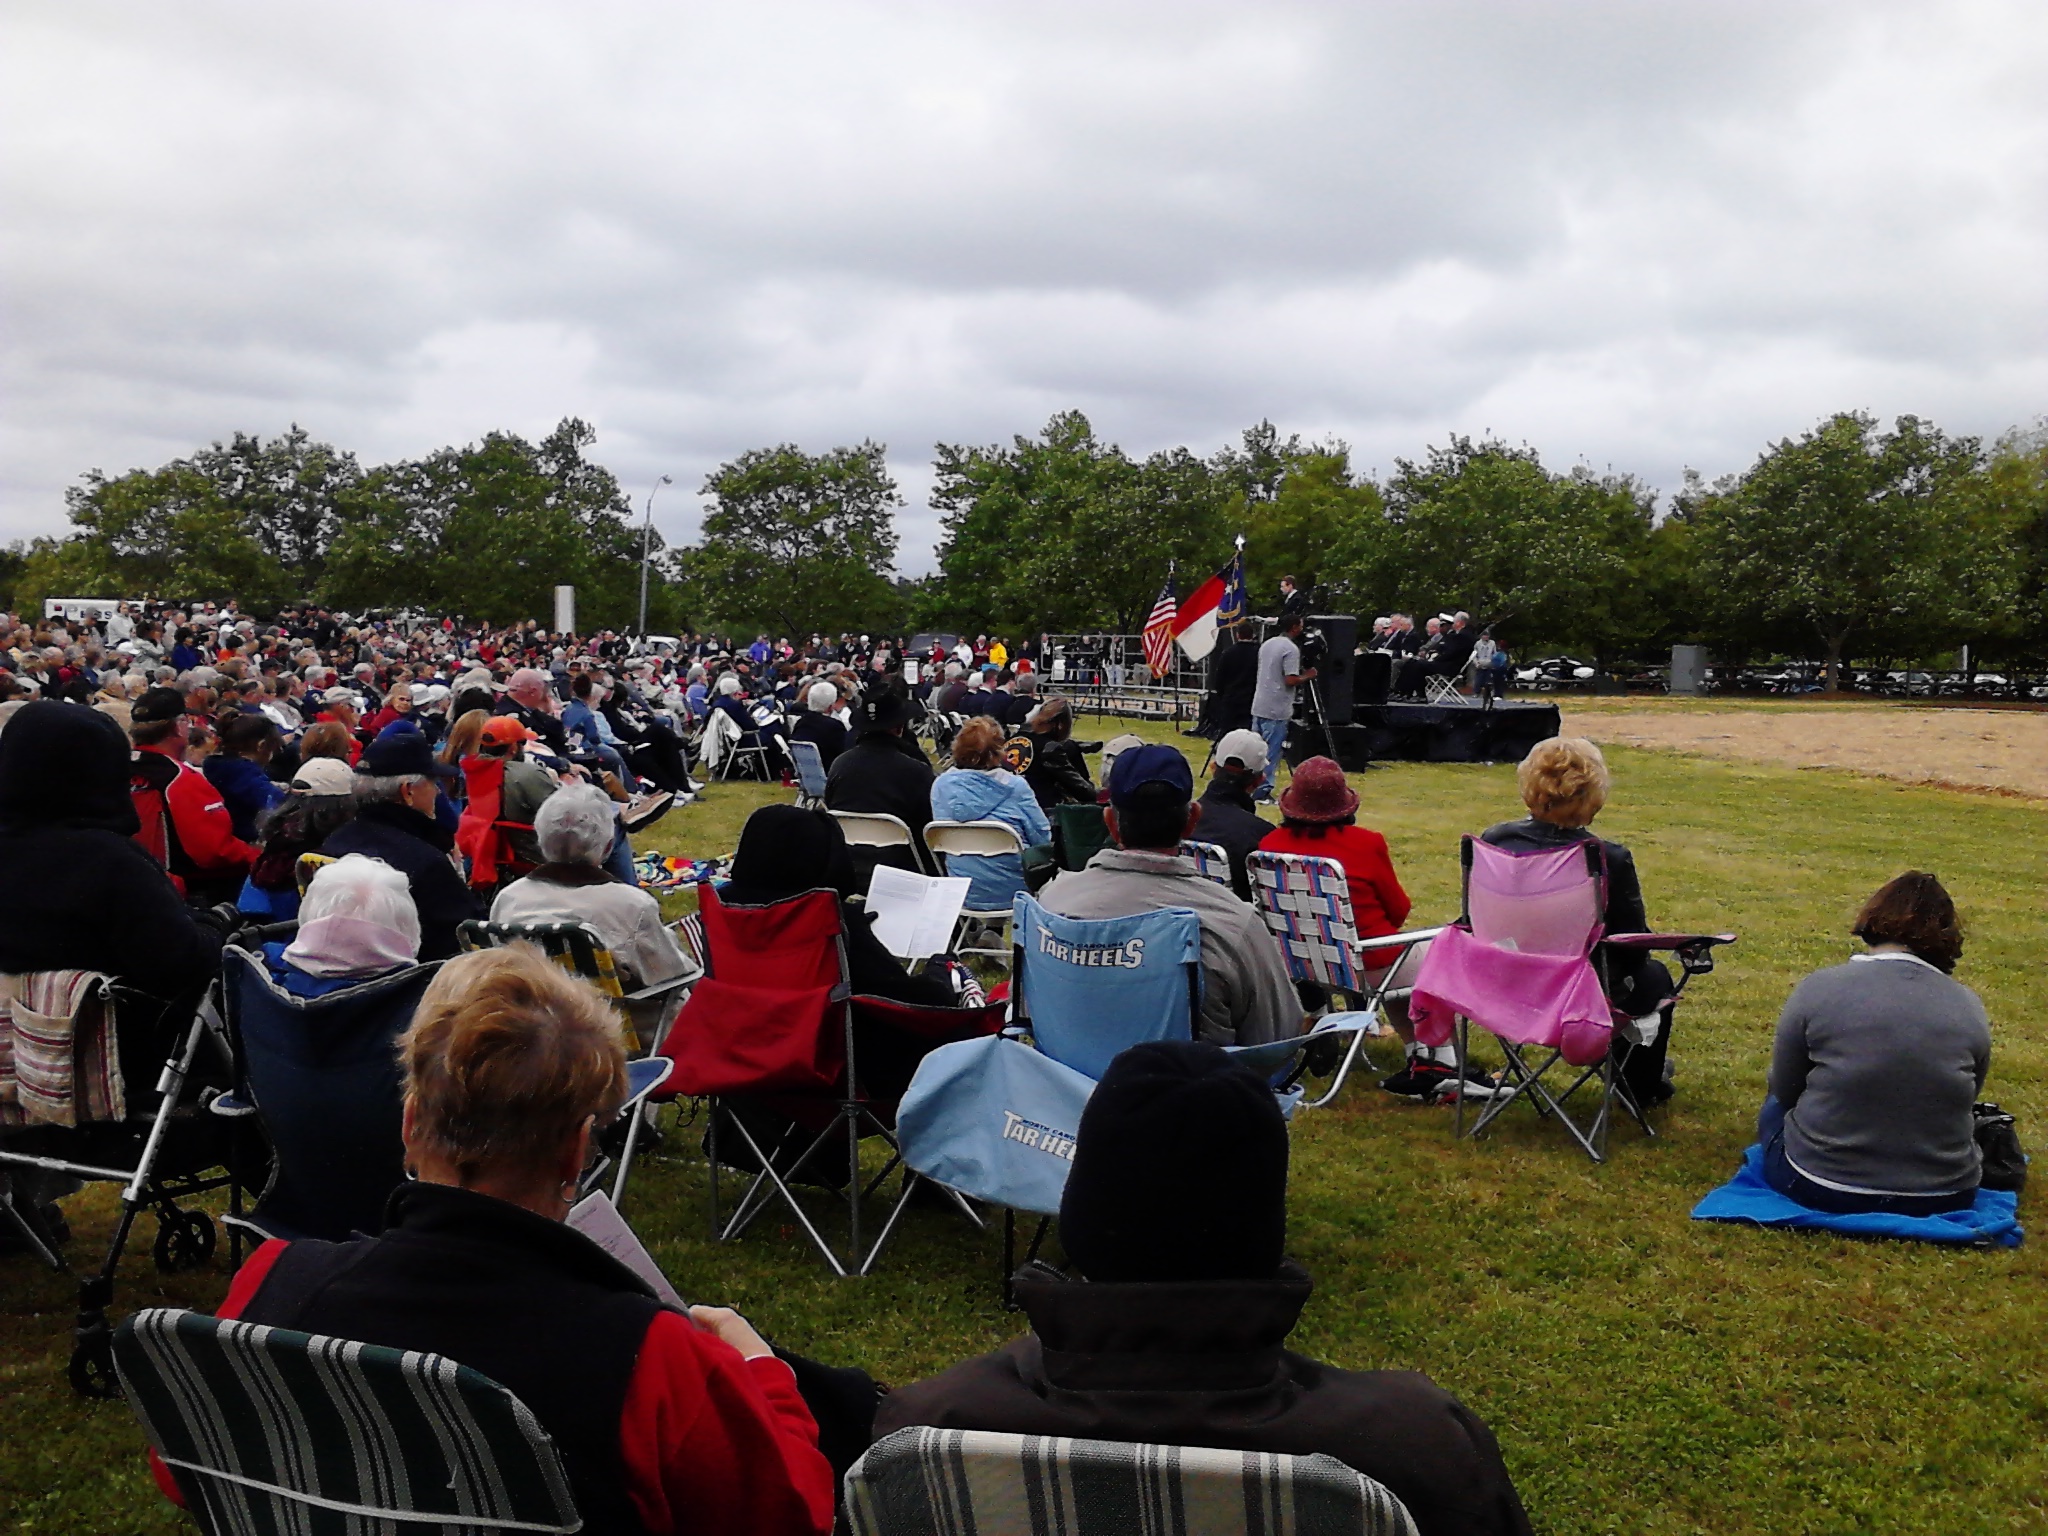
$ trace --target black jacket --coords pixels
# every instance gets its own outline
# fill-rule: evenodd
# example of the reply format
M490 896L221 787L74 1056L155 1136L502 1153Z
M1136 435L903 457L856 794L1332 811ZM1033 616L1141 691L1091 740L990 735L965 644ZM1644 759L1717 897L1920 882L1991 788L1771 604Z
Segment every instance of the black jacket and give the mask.
M922 1382L899 1388L881 1401L874 1426L877 1437L911 1425L1331 1456L1384 1484L1405 1503L1422 1536L1520 1536L1531 1529L1491 1432L1479 1418L1419 1372L1340 1370L1282 1348L1313 1288L1304 1270L1288 1263L1269 1281L1101 1284L1068 1279L1043 1265L1029 1266L1017 1276L1016 1296L1031 1320L1032 1332Z
M1097 799L1096 789L1087 771L1085 756L1071 738L1059 739L1031 732L1023 732L1032 747L1032 759L1024 775L1041 806L1049 810L1055 805L1071 803L1094 803Z
M829 771L826 801L828 809L892 814L906 823L922 848L922 832L931 820L931 790L934 776L928 763L906 751L901 739L885 731L857 737L837 758ZM862 889L878 857L873 851L856 847L852 851ZM922 866L905 850L895 849L883 856L880 861L914 871Z
M446 959L457 953L456 927L463 921L483 916L481 907L449 859L454 837L430 818L403 804L387 802L364 806L353 819L330 835L319 851L336 856L355 852L377 858L406 873L421 923L420 961Z
M1191 836L1196 840L1221 845L1229 856L1233 888L1246 902L1252 899L1246 859L1275 825L1256 815L1252 801L1243 789L1220 777L1213 777L1200 800L1201 816Z
M792 740L812 742L817 745L822 762L828 771L847 746L849 733L844 724L828 715L806 710L798 716L791 730Z

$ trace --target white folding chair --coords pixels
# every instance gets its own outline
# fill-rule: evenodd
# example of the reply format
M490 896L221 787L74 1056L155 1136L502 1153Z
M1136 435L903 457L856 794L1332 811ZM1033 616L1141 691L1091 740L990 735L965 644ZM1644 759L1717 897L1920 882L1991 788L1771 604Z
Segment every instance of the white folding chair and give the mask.
M1403 961L1443 930L1439 927L1362 940L1358 935L1343 865L1332 859L1259 850L1246 859L1256 905L1269 930L1279 942L1290 976L1350 996L1371 1020L1356 1033L1326 1093L1304 1107L1320 1108L1334 1100L1364 1047L1366 1036L1384 1033L1386 1008L1405 1002L1414 965Z
M1181 841L1179 850L1182 855L1193 859L1198 875L1229 888L1233 888L1232 875L1227 851L1219 844L1189 839Z
M925 844L942 871L950 872L950 857L994 857L1014 854L1021 860L1024 845L1013 827L996 820L980 820L969 822L934 820L925 829ZM1008 969L1011 949L1007 934L1012 914L1011 905L985 909L963 908L952 945L956 954L976 954L991 957ZM985 936L980 944L970 945L963 943L969 928L983 929Z
M909 848L919 872L929 874L935 873L927 856L907 823L893 814L832 810L828 813L839 823L848 845L880 849Z

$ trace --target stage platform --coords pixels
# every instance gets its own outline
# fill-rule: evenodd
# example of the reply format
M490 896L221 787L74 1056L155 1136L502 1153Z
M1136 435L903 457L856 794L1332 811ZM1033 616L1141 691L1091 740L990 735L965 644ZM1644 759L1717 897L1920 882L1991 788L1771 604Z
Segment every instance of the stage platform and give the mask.
M1557 704L1516 702L1496 704L1490 711L1476 707L1394 703L1357 708L1352 725L1333 728L1339 760L1346 769L1356 771L1372 761L1483 762L1519 762L1536 743L1559 734L1561 718ZM1320 732L1305 732L1298 724L1290 734L1287 755L1290 766L1310 756L1327 755L1328 747Z

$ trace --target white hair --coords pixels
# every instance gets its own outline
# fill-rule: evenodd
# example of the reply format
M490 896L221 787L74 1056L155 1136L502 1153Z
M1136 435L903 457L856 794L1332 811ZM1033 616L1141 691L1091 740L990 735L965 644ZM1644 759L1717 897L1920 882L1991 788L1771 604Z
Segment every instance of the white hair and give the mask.
M840 692L836 685L830 682L821 681L811 686L806 695L806 702L811 711L821 713L830 713L838 708L841 698Z
M302 928L320 918L353 917L399 934L416 955L421 935L419 916L406 874L376 857L350 853L316 870L301 904L298 920Z
M551 863L601 865L613 843L615 832L613 802L602 790L591 784L568 784L551 793L535 815L534 830L544 858Z
M736 675L728 673L720 677L717 684L717 690L719 694L727 696L738 695L741 691L741 683Z

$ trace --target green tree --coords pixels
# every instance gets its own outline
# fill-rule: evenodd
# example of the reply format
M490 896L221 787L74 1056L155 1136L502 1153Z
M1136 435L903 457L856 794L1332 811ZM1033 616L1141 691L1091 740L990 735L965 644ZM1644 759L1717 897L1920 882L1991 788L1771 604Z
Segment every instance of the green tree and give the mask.
M894 509L905 504L887 467L885 446L868 441L813 456L790 444L748 451L708 476L700 492L714 501L703 523L701 543L687 554L684 569L685 590L711 621L725 627L794 635L820 629L869 632L901 626L909 607L890 579L897 547Z
M1839 689L1843 661L1858 653L1927 654L1964 632L1970 609L2010 602L2011 551L1973 516L1966 490L1981 458L1975 438L1951 438L1915 417L1902 415L1887 433L1866 413L1840 413L1803 436L1774 444L1735 485L1701 497L1690 509L1705 584L1719 596L1724 621L1803 625L1823 649L1828 689Z
M0 549L0 612L17 612L16 589L28 567L30 550L24 541L16 541Z
M2029 429L2015 429L1999 439L1982 467L1965 483L1960 495L1975 538L2002 548L2011 573L2012 601L2004 607L1976 609L1990 645L2022 664L2037 666L2048 659L2048 419Z
M1237 524L1246 535L1247 581L1256 611L1277 601L1277 584L1282 575L1292 575L1302 590L1316 593L1323 604L1340 604L1349 595L1330 562L1332 551L1385 517L1380 488L1369 481L1354 484L1347 447L1338 443L1302 449L1296 444L1291 457L1273 481L1270 495L1250 498L1227 509L1225 521Z

